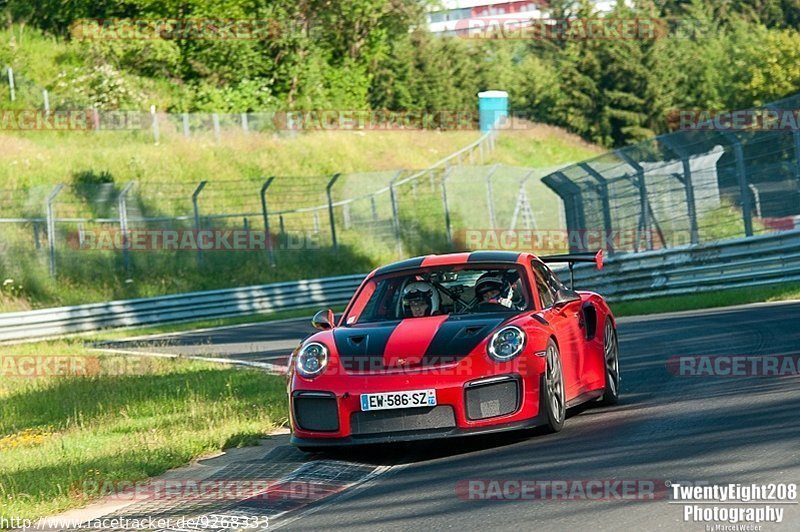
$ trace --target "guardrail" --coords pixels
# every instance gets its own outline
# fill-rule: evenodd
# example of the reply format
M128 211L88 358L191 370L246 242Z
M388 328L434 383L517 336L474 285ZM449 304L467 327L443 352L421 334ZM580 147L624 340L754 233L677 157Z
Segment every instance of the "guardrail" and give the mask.
M0 341L10 341L49 337L116 327L122 327L248 315L264 312L340 305L348 301L364 278L363 274L227 289L121 301L0 314Z
M616 255L607 260L604 270L598 271L591 266L578 265L575 269L576 287L597 291L613 302L787 282L800 281L800 231L790 231L699 246L689 246L664 250ZM0 341L25 340L112 328L247 315L265 312L346 304L364 277L363 273L345 276L166 296L160 297L0 314Z
M703 245L686 246L655 251L617 255L607 260L603 271L598 271L582 265L575 268L576 287L594 290L604 295L610 301L627 301L659 296L680 295L734 288L800 281L800 231L788 231L765 235L726 241Z

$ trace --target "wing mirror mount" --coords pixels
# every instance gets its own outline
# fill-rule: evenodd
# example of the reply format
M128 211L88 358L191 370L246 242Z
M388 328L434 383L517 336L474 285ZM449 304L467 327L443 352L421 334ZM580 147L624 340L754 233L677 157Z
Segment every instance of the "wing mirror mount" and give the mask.
M313 327L320 330L328 330L334 328L334 312L330 309L324 309L326 310L321 310L314 315L311 322Z
M564 307L570 303L576 301L580 301L580 295L576 292L568 288L560 288L556 294L555 302L554 303L554 307L559 309Z

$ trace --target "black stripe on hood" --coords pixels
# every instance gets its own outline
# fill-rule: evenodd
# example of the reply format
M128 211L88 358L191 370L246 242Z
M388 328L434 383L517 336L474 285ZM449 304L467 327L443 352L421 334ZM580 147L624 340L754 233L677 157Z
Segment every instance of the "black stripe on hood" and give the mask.
M434 365L452 363L462 359L475 349L479 343L487 337L489 333L505 321L517 315L504 312L498 313L475 314L460 316L453 316L442 324L428 347L422 361L422 365Z
M394 321L386 324L373 324L358 326L334 328L333 332L334 340L339 357L345 370L350 371L362 372L382 370L384 366L384 353L388 340L400 322Z

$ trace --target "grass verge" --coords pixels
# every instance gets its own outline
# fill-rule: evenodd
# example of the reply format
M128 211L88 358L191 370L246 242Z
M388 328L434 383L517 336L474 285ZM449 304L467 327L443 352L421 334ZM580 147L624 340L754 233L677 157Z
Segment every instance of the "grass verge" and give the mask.
M94 495L83 488L88 481L135 481L158 475L202 456L228 448L255 444L258 439L286 422L285 380L259 371L182 360L97 355L91 354L77 341L63 340L7 347L0 359L3 377L0 381L0 517L38 518L87 504ZM78 376L43 376L48 367L46 357L68 357ZM41 376L20 376L32 367L36 367Z
M724 290L712 292L679 296L654 297L646 300L612 303L611 308L617 317L642 315L691 310L722 307L759 302L770 302L800 299L800 283L789 283L780 285Z

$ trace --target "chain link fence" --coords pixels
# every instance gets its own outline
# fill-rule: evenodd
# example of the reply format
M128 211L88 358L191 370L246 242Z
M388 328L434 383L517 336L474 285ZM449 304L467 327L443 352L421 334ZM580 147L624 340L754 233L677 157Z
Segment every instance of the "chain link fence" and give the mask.
M282 176L259 180L174 182L72 184L0 192L1 240L9 252L4 257L25 256L57 277L62 270L72 281L79 272L123 270L129 279L147 275L162 268L176 272L207 267L211 263L233 262L240 268L251 262L254 268L283 266L300 261L310 265L321 258L332 259L342 251L380 260L391 260L407 255L467 248L466 232L505 229L563 229L559 198L537 180L547 171L497 165L493 166L444 166L418 171L409 170L297 178Z
M89 284L147 283L134 294L140 296L368 271L374 265L412 255L473 249L527 250L544 254L605 248L610 253L664 249L794 229L800 224L800 128L772 130L688 130L665 135L562 168L527 168L481 164L495 143L492 133L427 169L301 177L281 176L232 181L171 182L113 183L95 175L62 186L0 191L0 265L5 272L21 271L33 283L49 274L57 282L79 287ZM799 96L770 105L769 110L796 109Z
M53 186L0 191L0 270L34 290L49 277L61 288L73 286L78 293L83 286L114 287L97 292L146 297L173 292L284 280L368 270L376 263L393 260L412 252L424 253L456 248L458 193L445 205L445 176L487 172L487 168L454 166L472 159L479 163L494 148L494 134L488 134L428 169L344 174L310 177L281 176L231 181L209 179L197 182L163 181L116 183L109 174L88 172L72 176L69 183ZM455 211L448 234L444 229L450 207ZM117 290L118 285L130 285L131 290Z
M616 251L640 251L703 243L797 228L800 224L800 130L796 122L800 94L754 110L729 114L726 121L710 116L683 129L564 168L545 176L544 182L563 199L570 235L598 229L610 236L607 241L618 244ZM576 237L571 243L571 251L589 251L586 241Z

